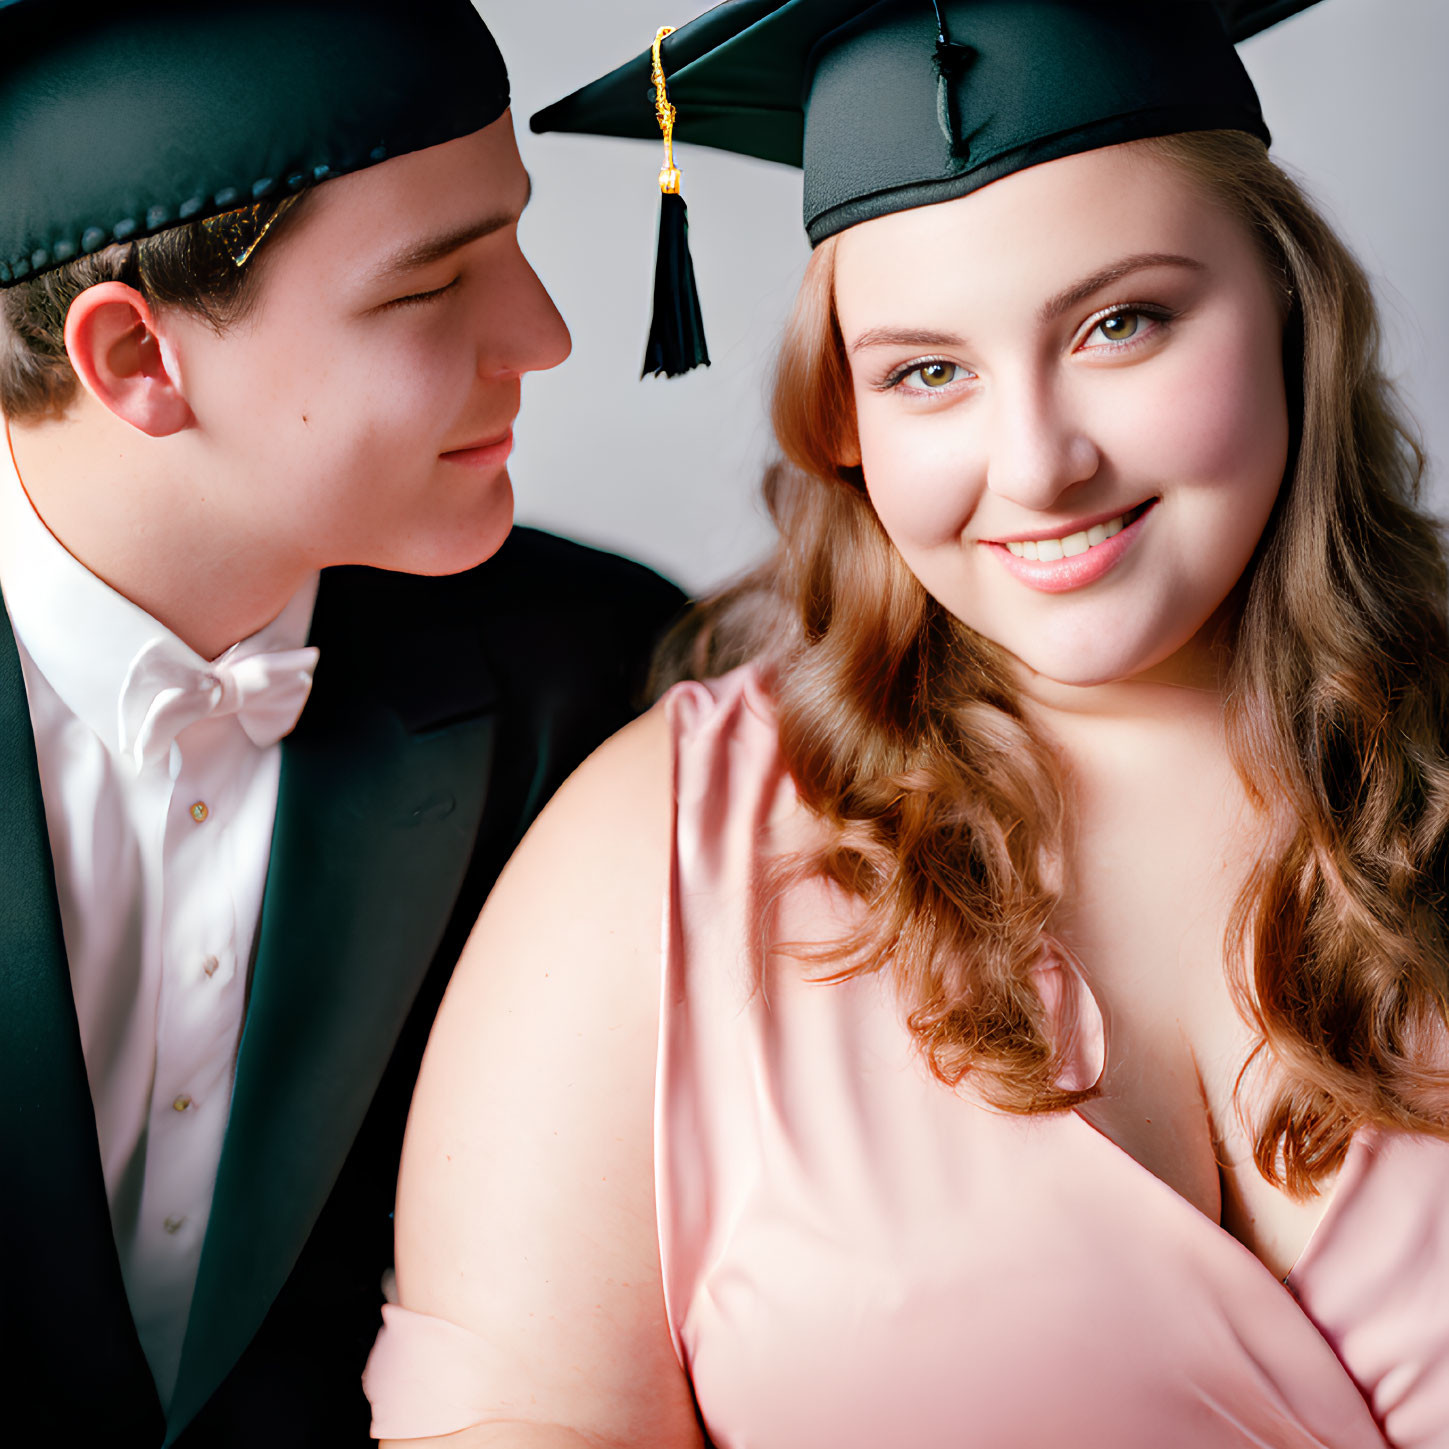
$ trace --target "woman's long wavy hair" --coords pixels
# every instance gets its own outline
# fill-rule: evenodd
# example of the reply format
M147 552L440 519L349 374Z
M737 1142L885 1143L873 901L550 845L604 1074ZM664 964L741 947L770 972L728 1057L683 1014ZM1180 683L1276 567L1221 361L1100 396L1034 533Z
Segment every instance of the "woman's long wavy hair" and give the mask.
M1376 312L1365 274L1296 185L1251 136L1218 131L1137 143L1182 170L1253 232L1285 306L1284 358L1294 442L1287 478L1230 620L1225 696L1228 748L1250 798L1268 820L1265 844L1236 902L1224 947L1230 984L1282 1083L1256 1130L1255 1159L1263 1176L1304 1197L1338 1165L1355 1130L1371 1124L1449 1135L1449 1079L1435 1064L1449 1002L1446 829L1449 825L1449 637L1446 633L1446 566L1437 526L1417 504L1424 463L1379 366ZM1024 717L1006 652L953 618L912 576L884 533L853 465L854 415L848 367L834 305L834 242L816 249L779 357L772 416L784 459L766 477L766 496L781 537L767 564L694 612L663 657L664 675L716 673L750 656L760 660L778 707L782 750L804 802L831 827L829 843L801 865L863 900L862 926L829 952L839 978L886 967L895 974L913 1032L937 1076L953 1085L969 1074L994 1104L1019 1114L1074 1107L1091 1094L1061 1089L1046 1011L1031 978L1049 944L1070 814L1056 758Z

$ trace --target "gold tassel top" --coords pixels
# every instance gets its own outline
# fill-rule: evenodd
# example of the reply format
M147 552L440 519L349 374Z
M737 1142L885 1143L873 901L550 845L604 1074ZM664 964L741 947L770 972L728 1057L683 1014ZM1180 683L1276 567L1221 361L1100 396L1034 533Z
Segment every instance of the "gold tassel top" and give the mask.
M673 161L673 132L677 111L669 101L661 54L662 39L674 32L675 27L667 26L659 29L652 45L652 78L655 89L656 116L664 139L665 161L658 178L661 192L668 194L678 194L680 190L680 173Z

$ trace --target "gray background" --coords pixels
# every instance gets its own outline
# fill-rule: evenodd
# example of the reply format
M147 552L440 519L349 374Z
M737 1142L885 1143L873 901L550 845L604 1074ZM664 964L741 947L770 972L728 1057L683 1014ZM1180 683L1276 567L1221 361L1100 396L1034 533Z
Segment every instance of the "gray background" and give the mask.
M709 588L760 556L771 536L755 496L770 444L765 401L769 364L808 253L800 221L800 178L794 170L686 146L680 150L692 245L714 366L672 382L638 377L648 327L657 216L658 148L640 143L527 133L530 113L645 48L660 24L681 24L708 7L700 0L477 0L510 64L521 147L536 189L522 228L523 244L571 326L575 351L561 369L527 379L513 470L520 519L643 558L695 591ZM1374 276L1386 326L1390 366L1419 422L1431 455L1431 497L1438 513L1449 514L1449 83L1449 0L1323 0L1319 6L1244 44L1241 53L1260 93L1279 159L1303 179Z

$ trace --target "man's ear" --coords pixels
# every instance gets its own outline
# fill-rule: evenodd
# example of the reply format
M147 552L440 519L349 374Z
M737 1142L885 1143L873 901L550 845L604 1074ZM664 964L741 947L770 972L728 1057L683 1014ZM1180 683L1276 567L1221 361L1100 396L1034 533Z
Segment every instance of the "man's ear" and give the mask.
M158 337L150 305L135 288L113 280L93 286L80 293L70 305L65 324L65 344L70 363L86 390L113 415L151 437L167 437L189 426L194 419L175 375L174 361L169 361Z

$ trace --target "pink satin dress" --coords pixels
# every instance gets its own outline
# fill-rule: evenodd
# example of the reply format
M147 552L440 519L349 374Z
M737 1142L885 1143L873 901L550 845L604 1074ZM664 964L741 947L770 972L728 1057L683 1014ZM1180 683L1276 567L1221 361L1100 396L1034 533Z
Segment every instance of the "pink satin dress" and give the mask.
M710 1438L719 1449L1229 1449L1449 1449L1449 1143L1378 1131L1355 1140L1320 1225L1284 1284L1236 1240L1075 1113L1009 1117L930 1077L905 1029L899 1004L880 975L829 985L765 941L806 942L836 938L849 907L820 884L794 886L770 908L769 860L808 842L812 829L780 761L770 703L748 668L707 685L680 685L666 700L676 752L677 833L665 927L655 1126L657 1219L668 1322ZM443 1433L488 1420L492 1409L473 1388L484 1345L462 1328L391 1305L366 1377L378 1434L401 1438ZM1070 1080L1094 1082L1104 1062L1103 1019L1079 974L1052 966L1039 979L1069 1039Z

